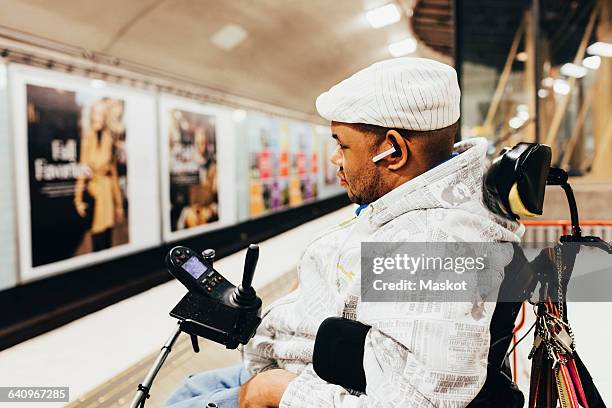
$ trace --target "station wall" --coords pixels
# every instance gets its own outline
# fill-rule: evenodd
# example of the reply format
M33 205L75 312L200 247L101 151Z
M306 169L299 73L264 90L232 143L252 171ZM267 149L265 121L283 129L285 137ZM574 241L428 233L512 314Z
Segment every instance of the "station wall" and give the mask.
M335 169L327 163L334 146L327 127L263 113L204 103L154 91L147 91L63 73L16 64L0 65L0 178L3 188L0 197L0 290L177 241L341 194L342 190L335 180Z

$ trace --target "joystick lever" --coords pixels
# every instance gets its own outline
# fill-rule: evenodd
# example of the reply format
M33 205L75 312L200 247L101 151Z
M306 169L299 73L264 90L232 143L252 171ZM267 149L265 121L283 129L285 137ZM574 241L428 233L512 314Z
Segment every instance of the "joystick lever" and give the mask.
M259 256L259 247L255 244L250 244L247 250L243 274L242 283L240 286L236 287L232 296L233 302L239 306L246 307L254 306L258 305L256 293L252 286L253 279Z

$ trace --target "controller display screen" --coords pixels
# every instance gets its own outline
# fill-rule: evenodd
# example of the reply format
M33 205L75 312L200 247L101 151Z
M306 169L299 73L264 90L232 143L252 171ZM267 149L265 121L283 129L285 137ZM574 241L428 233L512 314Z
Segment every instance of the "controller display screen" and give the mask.
M208 270L207 266L200 262L197 257L190 257L181 267L186 271L192 276L196 279L198 279Z

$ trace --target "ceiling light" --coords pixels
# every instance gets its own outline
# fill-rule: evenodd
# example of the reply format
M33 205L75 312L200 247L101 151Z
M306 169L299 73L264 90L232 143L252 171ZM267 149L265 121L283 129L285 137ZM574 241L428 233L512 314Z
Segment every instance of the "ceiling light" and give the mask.
M218 31L211 37L211 42L219 48L228 51L234 48L244 41L248 37L248 33L240 26L233 24L228 24L223 27Z
M232 117L235 122L241 122L245 120L247 115L246 111L242 109L236 109L238 110L234 110L232 114Z
M516 59L521 62L523 62L527 61L528 56L526 52L522 51L524 52L520 52L516 55Z
M566 80L560 79L558 79L554 81L554 83L553 88L554 92L561 95L568 95L571 89L569 85Z
M529 113L529 109L527 105L525 104L518 104L516 110L517 108L517 117L524 121L528 120L530 116Z
M589 56L584 59L582 63L583 66L592 70L597 70L599 67L601 63L601 57L597 56Z
M102 80L96 79L95 79L90 82L90 83L93 88L102 88L106 86L106 82Z
M526 111L520 111L519 113L518 111L517 117L524 121L528 120L529 118L530 117L528 112Z
M545 98L549 95L549 91L546 89L539 89L537 95L541 98Z
M407 55L412 53L416 51L417 47L417 41L413 38L409 38L389 44L388 47L390 54L394 57L398 57Z
M596 42L588 47L587 50L588 54L596 55L604 57L612 57L612 45L611 43L601 42Z
M510 119L508 124L511 128L516 129L520 128L525 122L524 120L518 117L514 117Z
M554 84L554 79L551 77L547 77L542 80L542 85L549 88L553 86Z
M561 74L569 77L580 78L584 77L587 73L587 69L583 67L572 63L567 63L562 66L560 70Z
M379 28L398 22L400 19L400 14L395 4L389 4L370 10L366 12L366 17L370 25L374 28Z

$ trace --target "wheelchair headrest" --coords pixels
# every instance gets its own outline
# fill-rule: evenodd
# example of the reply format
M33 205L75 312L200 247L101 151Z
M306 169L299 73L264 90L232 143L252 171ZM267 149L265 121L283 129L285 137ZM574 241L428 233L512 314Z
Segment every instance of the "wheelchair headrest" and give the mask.
M504 148L498 157L494 159L484 178L485 202L494 213L513 219L517 219L523 216L530 217L542 214L546 182L550 170L551 150L549 146L535 143L520 143L511 148Z

